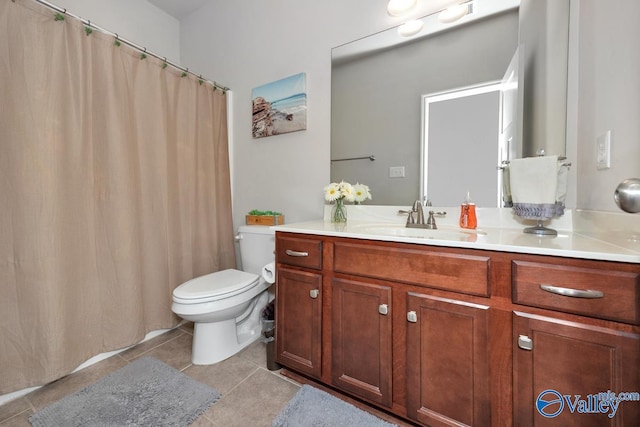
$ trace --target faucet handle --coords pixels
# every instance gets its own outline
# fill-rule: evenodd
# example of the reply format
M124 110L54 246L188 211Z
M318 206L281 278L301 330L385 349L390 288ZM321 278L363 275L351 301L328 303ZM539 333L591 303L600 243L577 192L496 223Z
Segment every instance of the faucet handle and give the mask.
M413 210L398 210L398 215L408 215L407 221L406 224L415 224L415 220L413 216L413 215L415 211Z

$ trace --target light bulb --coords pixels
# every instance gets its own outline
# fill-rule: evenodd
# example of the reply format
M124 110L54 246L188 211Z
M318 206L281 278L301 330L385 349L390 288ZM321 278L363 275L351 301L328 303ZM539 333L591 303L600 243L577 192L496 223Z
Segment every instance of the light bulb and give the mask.
M422 20L412 20L414 21L409 21L405 23L398 27L398 32L401 36L405 37L409 37L418 34L422 29L424 24Z
M417 0L390 0L387 7L388 14L392 16L400 16L407 13L409 11L417 4Z
M460 19L464 16L469 12L469 8L468 4L460 4L458 5L452 6L440 12L438 16L438 20L442 23L451 23L456 21Z

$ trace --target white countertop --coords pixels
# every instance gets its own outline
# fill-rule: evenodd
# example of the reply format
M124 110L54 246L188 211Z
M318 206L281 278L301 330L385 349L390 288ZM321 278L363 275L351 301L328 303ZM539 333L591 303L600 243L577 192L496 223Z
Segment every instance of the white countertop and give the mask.
M398 207L380 207L384 210L376 210L369 206L350 206L349 218L346 224L335 224L326 219L280 225L271 227L278 231L362 239L420 244L427 245L544 255L599 260L635 263L640 263L640 230L636 229L636 224L640 227L640 218L616 217L614 213L614 222L609 230L605 230L600 226L602 219L594 220L591 214L587 215L586 227L583 213L567 212L564 219L555 223L554 227L558 232L558 236L539 236L522 232L523 228L536 224L531 222L520 223L510 217L510 209L494 209L478 210L478 227L475 231L462 229L457 226L457 212L449 208L447 217L437 218L438 230L416 229L405 229L403 218L396 215ZM620 224L616 219L621 219L624 224ZM607 224L612 221L608 215ZM429 208L435 210L441 208Z

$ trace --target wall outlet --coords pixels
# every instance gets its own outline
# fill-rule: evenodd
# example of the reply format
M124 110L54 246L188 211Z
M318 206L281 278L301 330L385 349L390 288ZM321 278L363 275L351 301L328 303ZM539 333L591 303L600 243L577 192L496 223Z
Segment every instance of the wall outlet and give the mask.
M605 133L597 137L596 165L597 169L600 170L609 169L611 166L611 131L609 130Z
M394 167L390 167L389 170L389 178L404 178L405 176L405 167L403 166L398 166Z

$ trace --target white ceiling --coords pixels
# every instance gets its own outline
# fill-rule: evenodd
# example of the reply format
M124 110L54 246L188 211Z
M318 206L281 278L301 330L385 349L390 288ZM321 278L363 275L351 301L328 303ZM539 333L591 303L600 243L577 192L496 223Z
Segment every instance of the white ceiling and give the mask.
M196 10L209 0L147 0L152 4L179 20ZM422 16L434 13L442 10L454 4L458 4L469 0L419 0L414 10L410 11L412 16ZM384 6L380 10L386 14L386 10ZM386 3L386 1L381 3Z
M152 4L179 20L191 13L199 8L209 0L147 0Z

